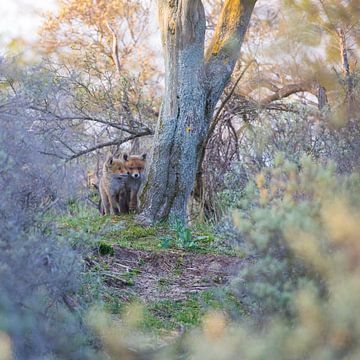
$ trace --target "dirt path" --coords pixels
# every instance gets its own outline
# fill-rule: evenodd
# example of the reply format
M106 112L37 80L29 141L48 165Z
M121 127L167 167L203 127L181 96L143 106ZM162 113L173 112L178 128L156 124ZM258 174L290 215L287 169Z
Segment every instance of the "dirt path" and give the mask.
M150 301L166 299L177 300L181 300L185 299L187 295L205 290L209 288L226 284L233 273L237 272L244 265L249 262L249 259L241 259L237 257L211 254L203 254L180 251L145 251L126 248L114 245L114 256L103 256L107 269L107 282L110 286L119 290L131 289L139 298L145 301Z

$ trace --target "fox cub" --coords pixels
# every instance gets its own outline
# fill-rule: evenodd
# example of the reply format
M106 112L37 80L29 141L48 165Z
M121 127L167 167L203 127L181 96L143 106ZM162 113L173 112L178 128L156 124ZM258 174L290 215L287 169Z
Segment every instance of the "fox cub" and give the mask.
M128 177L126 181L126 192L122 193L120 198L120 202L125 210L126 212L131 211L138 211L138 194L140 187L144 180L145 176L146 154L139 155L130 155L124 154L123 157L124 163L127 170Z
M112 215L117 214L120 212L126 212L126 208L122 208L119 199L125 196L126 190L126 182L128 177L128 171L124 164L121 160L115 159L110 155L105 162L103 166L103 173L99 183L99 189L101 200L101 207L100 212L106 215L110 214Z

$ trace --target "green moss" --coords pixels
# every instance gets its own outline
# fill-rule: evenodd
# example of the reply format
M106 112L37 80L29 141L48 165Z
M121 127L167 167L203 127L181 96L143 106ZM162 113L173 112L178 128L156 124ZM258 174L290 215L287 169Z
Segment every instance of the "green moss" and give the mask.
M156 228L153 227L149 227L145 228L140 226L134 225L135 226L130 226L125 230L121 232L121 236L125 241L136 240L140 238L153 237L157 235L157 234Z
M177 231L173 228L169 227L166 223L159 223L149 227L144 227L137 224L133 214L121 214L118 216L100 216L95 208L83 207L77 204L71 204L70 209L65 215L59 216L54 216L48 221L56 221L60 235L70 238L74 238L75 243L83 243L88 241L97 242L101 241L102 243L110 246L116 244L126 248L130 248L138 250L155 251L165 251L168 249L185 249L189 251L200 253L223 253L223 249L218 249L216 245L215 238L211 224L203 223L199 223L185 231ZM236 255L233 252L226 255ZM188 235L187 239L184 235ZM83 236L87 234L90 236Z
M51 219L55 220L58 226L59 230L64 231L71 229L81 231L86 233L95 235L99 233L111 220L107 217L101 217L98 213L93 211L89 209L85 210L81 209L76 213L70 213Z
M151 172L148 176L147 180L140 195L140 203L143 204L145 203L145 199L148 191L152 182L152 177ZM161 129L161 126L160 127Z
M224 310L230 313L236 311L241 317L243 314L241 304L235 296L228 291L222 290L219 293L212 290L208 290L200 293L188 296L186 300L163 300L151 303L146 306L146 311L148 314L144 319L142 326L147 329L160 329L156 326L160 325L162 329L173 329L181 327L193 327L199 325L203 316L209 311L215 309L219 309ZM157 322L153 320L157 318Z
M179 328L191 328L199 325L203 316L209 311L216 309L225 311L230 314L236 312L237 316L244 316L241 305L237 297L225 290L216 291L212 290L208 290L200 293L189 295L185 300L171 300L171 299L156 301L148 303L143 303L144 309L143 318L139 325L140 328L147 331L155 332L178 329ZM106 302L105 309L110 312L122 316L126 308L128 308L129 302L122 301L117 297L107 297ZM134 297L130 303L138 303L139 299Z
M184 260L182 256L179 256L176 261L175 266L174 273L179 276L183 273L184 269Z
M106 311L112 314L120 314L123 312L126 305L126 302L117 297L112 297L108 296L105 300L106 300L104 308Z
M98 245L98 251L100 255L109 255L113 256L115 252L112 246L107 244L103 242L100 242Z
M176 239L180 236L188 236L191 241L195 241L196 247L180 252L176 260L173 276L180 275L185 271L184 264L184 257L186 252L211 253L221 252L215 245L215 237L213 233L211 224L198 224L186 230L181 229L177 231L165 224L159 224L149 227L143 227L136 223L133 215L107 216L101 216L94 210L78 207L67 214L56 218L59 232L63 235L71 233L75 234L79 233L79 242L87 238L93 238L98 247L98 253L102 255L114 255L114 243L123 247L149 251L168 251L158 247L164 237L169 239L170 249L178 248ZM179 300L169 299L145 303L135 294L137 289L131 286L136 284L137 277L141 272L141 267L145 262L140 258L136 267L127 272L118 275L126 285L122 288L111 287L105 284L102 275L110 269L105 257L100 258L94 254L95 265L91 268L93 276L100 275L97 290L100 298L104 303L104 309L112 314L116 314L122 317L127 306L133 302L142 303L144 307L144 315L139 327L144 330L159 332L168 331L180 328L190 328L196 326L201 322L202 316L212 309L222 309L242 313L241 304L236 304L236 297L231 298L223 291L208 290L200 293L187 295L186 299ZM157 287L167 296L169 284L169 278L163 277L158 280Z
M145 227L140 226L135 223L132 217L125 220L125 225L124 229L118 229L110 230L104 234L102 238L106 241L111 243L115 243L123 247L136 249L141 250L146 250L157 251L160 249L158 247L159 239L166 231L166 229L159 226Z
M127 280L128 281L130 285L134 285L135 282L134 279L137 275L141 273L141 270L137 268L134 268L123 274L123 278Z

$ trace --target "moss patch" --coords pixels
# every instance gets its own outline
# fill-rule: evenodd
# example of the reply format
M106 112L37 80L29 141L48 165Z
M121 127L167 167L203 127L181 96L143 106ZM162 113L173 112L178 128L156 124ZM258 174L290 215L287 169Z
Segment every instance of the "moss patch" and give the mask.
M181 300L167 300L169 299L146 303L142 302L138 299L132 299L133 303L141 303L143 307L143 315L142 319L139 323L139 327L144 330L157 332L167 330L174 330L194 327L200 324L203 316L208 312L215 309L230 313L236 308L239 315L243 316L241 305L237 298L225 290L217 291L208 290L201 293L190 295L185 299ZM107 301L106 308L109 312L123 316L125 310L129 307L129 303L115 299L111 299L111 301Z
M137 224L132 214L122 214L118 216L100 216L95 209L87 210L79 208L74 208L67 214L55 218L60 233L70 238L75 237L77 242L85 242L91 237L85 236L80 237L73 232L89 235L96 239L97 243L112 245L116 244L125 247L140 250L163 251L161 250L181 249L199 253L210 253L219 254L224 253L224 249L219 250L216 246L215 238L210 225L203 224L195 226L191 228L177 228L171 227L166 224L158 224L148 227L144 227ZM235 255L234 251L230 249L226 255Z

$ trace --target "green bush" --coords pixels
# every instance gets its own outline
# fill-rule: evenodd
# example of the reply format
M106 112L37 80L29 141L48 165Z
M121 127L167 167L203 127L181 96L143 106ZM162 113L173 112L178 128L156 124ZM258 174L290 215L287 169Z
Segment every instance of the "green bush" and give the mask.
M292 163L278 154L274 167L266 169L256 177L254 181L249 183L243 196L236 199L233 207L229 209L239 233L239 240L238 246L242 247L253 260L239 274L237 278L233 280L232 286L254 319L261 321L274 314L283 314L290 318L294 315L294 293L305 284L309 284L323 296L326 294L326 286L323 277L315 268L304 261L302 254L298 254L294 249L298 244L298 232L310 234L319 241L318 245L326 252L327 248L328 235L323 223L322 215L329 202L336 196L344 196L350 199L356 206L360 205L353 195L359 188L354 176L340 178L335 175L335 167L332 163L325 165L314 164L307 156L302 157L299 164Z
M257 187L253 187L254 195L243 207L234 211L234 220L241 231L245 233L252 253L257 255L254 265L242 273L243 279L248 275L247 282L242 282L247 288L248 305L251 299L268 321L260 329L245 323L229 323L223 314L211 314L203 322L202 329L194 331L183 343L192 359L202 359L207 353L207 359L231 359L235 357L247 360L266 359L270 360L285 359L322 359L331 360L360 358L360 318L358 310L360 303L360 175L356 174L341 178L335 176L332 166L317 165L302 157L300 169L292 169L292 165L281 159L275 168L257 179ZM283 314L283 306L292 311L291 323ZM299 276L296 272L300 267L306 270Z

